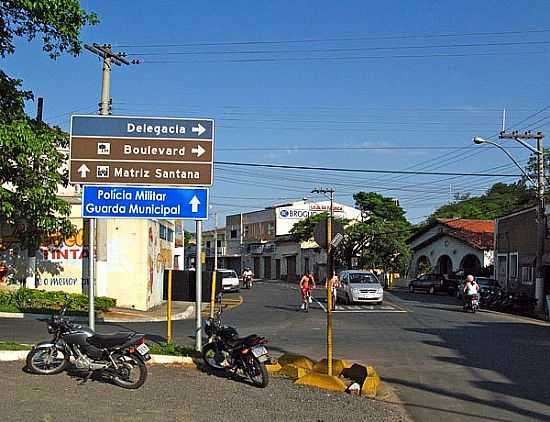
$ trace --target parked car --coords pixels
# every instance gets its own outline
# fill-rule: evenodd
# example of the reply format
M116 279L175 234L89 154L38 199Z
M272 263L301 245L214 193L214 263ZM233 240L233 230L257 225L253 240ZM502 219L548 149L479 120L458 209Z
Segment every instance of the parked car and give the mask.
M427 274L424 274L411 281L409 284L409 291L413 293L418 290L423 290L430 294L434 294L437 292L444 292L450 295L455 295L458 288L458 281L450 278L444 274L431 273Z
M503 289L500 285L497 280L491 278L485 277L475 277L476 282L480 285L480 296L484 296L492 291L497 291ZM462 299L465 282L465 280L461 280L458 286L456 293L457 298Z
M234 270L228 269L218 269L217 272L221 275L222 283L222 289L225 291L239 291L239 280L238 276Z
M355 302L373 302L380 305L383 301L383 288L376 276L372 272L364 271L350 271L342 271L340 274L341 287L337 289L337 300L338 300L346 304L351 304Z

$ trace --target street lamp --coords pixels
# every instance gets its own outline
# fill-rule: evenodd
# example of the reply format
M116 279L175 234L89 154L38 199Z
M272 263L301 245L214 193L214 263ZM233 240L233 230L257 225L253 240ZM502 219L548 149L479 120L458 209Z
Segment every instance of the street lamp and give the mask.
M537 187L537 198L538 202L537 211L537 240L536 269L535 296L537 303L536 307L538 312L543 312L544 308L544 273L543 262L545 234L546 229L544 197L545 187L544 162L544 148L543 144L544 134L541 132L533 133L529 131L522 133L515 131L507 133L503 130L499 135L499 139L512 139L531 151L537 155L537 181L535 182L526 172L510 153L502 146L494 142L486 140L480 137L474 137L472 141L476 144L490 144L502 150L514 163L521 171L525 175L527 179ZM524 142L534 138L537 142L536 148Z
M537 182L531 178L531 177L523 168L513 156L512 154L503 147L495 142L488 140L478 136L473 138L473 143L478 145L487 144L491 145L503 151L517 167L523 174L532 184L536 186ZM535 151L537 151L529 145L526 144L529 148Z

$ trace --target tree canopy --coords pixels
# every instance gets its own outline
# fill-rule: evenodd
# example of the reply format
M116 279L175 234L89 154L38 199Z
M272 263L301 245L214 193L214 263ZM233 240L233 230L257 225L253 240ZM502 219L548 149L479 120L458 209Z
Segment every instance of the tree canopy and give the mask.
M21 88L23 82L0 71L0 152L2 156L0 163L0 223L17 224L24 227L20 241L23 246L34 247L45 238L55 233L69 234L73 228L68 218L71 206L57 196L59 186L67 186L68 174L64 166L67 158L65 152L68 145L68 136L58 128L53 128L26 115L24 108L26 101L34 99L32 93ZM64 52L77 55L81 48L79 34L84 25L97 23L97 17L82 10L78 0L24 0L20 1L0 1L0 56L4 57L15 53L14 38L21 37L31 40L41 35L43 49L53 60Z
M507 214L515 210L527 207L535 204L536 196L533 189L528 189L522 181L512 184L496 183L483 195L475 197L471 197L448 204L442 206L436 210L427 221L432 221L437 218L455 218L478 219L487 219L492 220Z
M344 227L344 239L335 250L335 257L338 264L350 268L355 257L360 268L382 268L388 271L402 271L407 265L410 253L406 240L410 233L411 226L405 217L405 211L392 199L373 192L360 192L354 195L355 205L361 212L362 217L360 221L350 220L340 220ZM296 223L291 230L291 233L297 241L312 240L315 225L319 222L327 221L328 213L320 213L309 217Z

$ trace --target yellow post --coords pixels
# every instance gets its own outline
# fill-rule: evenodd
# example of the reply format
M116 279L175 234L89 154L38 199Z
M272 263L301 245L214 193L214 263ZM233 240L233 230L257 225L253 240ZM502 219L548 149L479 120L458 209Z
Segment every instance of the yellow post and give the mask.
M331 245L332 235L332 215L327 220L327 308L328 306L327 315L327 372L329 376L333 376L333 370L332 366L333 360L332 327L332 286L333 271L332 264L332 249Z
M211 294L210 313L210 318L213 318L214 316L215 299L216 293L216 270L214 270L212 274L211 289Z
M168 283L167 306L167 339L168 343L172 343L172 270L170 269L168 273Z

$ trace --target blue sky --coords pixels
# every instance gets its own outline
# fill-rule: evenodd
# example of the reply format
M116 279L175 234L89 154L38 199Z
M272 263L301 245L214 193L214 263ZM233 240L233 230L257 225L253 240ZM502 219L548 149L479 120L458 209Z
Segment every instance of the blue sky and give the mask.
M84 1L82 6L99 14L101 23L82 32L84 42L113 43L115 51L123 51L144 63L112 70L113 114L212 118L216 120L216 160L370 169L460 172L519 173L499 150L471 145L473 135L492 136L500 130L503 109L507 109L507 126L520 129L548 129L550 113L547 109L517 126L512 126L548 105L550 36L550 3L544 0L516 1L335 1L240 1L226 2L136 1L130 2ZM510 181L514 178L492 178L359 174L272 170L218 166L212 196L213 210L222 215L259 208L295 198L311 197L310 190L318 185L335 186L338 200L352 205L351 194L362 189L398 198L412 222L419 222L456 192L478 194L496 181ZM67 129L71 112L96 113L100 92L101 64L86 50L77 58L65 56L54 62L41 52L39 42L18 41L16 54L0 62L3 70L24 80L24 87L45 98L45 120ZM521 162L527 160L527 153L519 147L511 150Z

